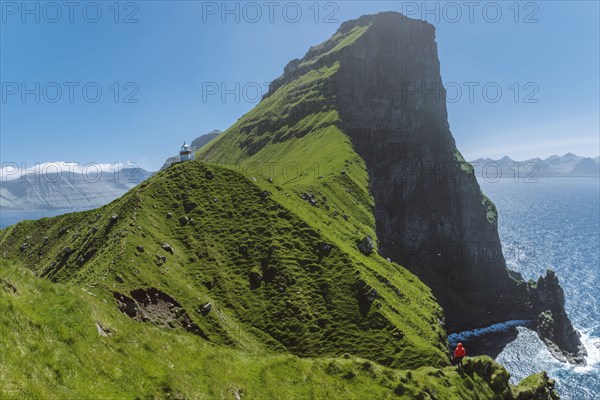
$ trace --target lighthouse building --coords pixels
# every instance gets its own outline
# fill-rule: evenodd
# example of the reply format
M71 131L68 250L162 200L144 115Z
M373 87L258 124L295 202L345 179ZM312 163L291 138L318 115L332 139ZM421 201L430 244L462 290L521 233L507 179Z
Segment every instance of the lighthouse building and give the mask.
M194 155L190 148L190 147L185 141L181 148L179 155L179 161L181 162L190 161L194 159Z

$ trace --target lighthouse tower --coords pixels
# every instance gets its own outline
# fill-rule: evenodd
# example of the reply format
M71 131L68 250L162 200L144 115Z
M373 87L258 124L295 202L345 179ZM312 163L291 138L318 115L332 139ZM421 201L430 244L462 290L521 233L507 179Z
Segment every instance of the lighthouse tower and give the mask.
M193 160L194 157L189 145L185 142L184 143L181 148L179 156L179 161L182 162L189 161Z

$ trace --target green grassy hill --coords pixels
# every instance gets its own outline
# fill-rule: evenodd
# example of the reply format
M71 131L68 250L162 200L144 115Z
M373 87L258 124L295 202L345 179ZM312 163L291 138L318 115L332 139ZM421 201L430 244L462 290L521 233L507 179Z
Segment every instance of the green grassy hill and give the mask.
M429 398L437 393L438 398L471 399L474 392L480 393L480 398L493 398L493 384L506 388L507 374L500 366L485 358L473 359L472 368L460 375L454 368L422 368L412 372L390 369L367 360L348 355L324 358L299 358L292 355L234 349L215 345L197 336L134 321L115 310L114 306L72 284L56 284L34 277L31 272L2 260L0 264L0 323L2 327L0 345L0 399L236 399L289 399L396 399ZM539 384L512 389L526 392ZM489 371L487 375L476 370L486 366ZM99 335L97 326L101 326L107 336Z
M358 252L355 242L366 236L375 237L374 202L369 189L368 173L363 159L355 153L350 139L340 128L339 116L335 108L335 88L328 87L331 77L338 71L339 63L332 61L321 68L313 69L318 60L325 64L324 58L334 58L336 53L353 42L365 31L365 27L357 27L344 34L337 34L322 44L311 49L315 53L323 49L330 49L325 56L320 56L308 65L301 64L296 79L283 82L275 81L271 86L271 93L251 111L238 120L230 129L197 152L197 157L211 163L234 169L255 181L258 185L273 192L273 196L281 203L295 210L301 217L322 230L328 238L352 253ZM382 265L382 260L374 253L367 262Z
M333 244L323 249L327 237L263 191L255 182L233 171L193 162L172 166L113 203L96 210L18 224L1 232L0 304L3 312L0 317L0 392L3 398L136 398L235 399L326 398L473 398L513 398L506 371L488 358L476 358L463 375L447 364L444 334L437 321L440 311L427 288L402 267L380 260L346 251ZM374 288L378 292L365 311L361 305ZM209 302L211 311L199 312Z
M427 287L400 266L382 261L372 262L369 257L336 245L317 228L313 227L250 180L232 171L192 162L173 166L109 205L94 211L71 214L35 222L24 222L10 229L2 241L2 250L7 256L17 258L37 275L58 282L75 283L113 303L120 294L140 303L135 291L155 289L175 299L188 316L173 324L183 326L189 319L210 342L256 350L268 348L304 356L339 355L347 352L395 367L414 367L447 364L443 331L439 323L440 310ZM212 310L204 316L195 311L210 302ZM158 323L169 324L169 316L160 316Z

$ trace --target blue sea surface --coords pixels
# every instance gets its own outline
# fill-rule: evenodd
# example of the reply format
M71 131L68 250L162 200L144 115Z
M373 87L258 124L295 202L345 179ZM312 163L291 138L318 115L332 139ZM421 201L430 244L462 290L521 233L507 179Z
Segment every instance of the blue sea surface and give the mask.
M511 372L511 381L515 383L530 374L545 370L556 380L562 399L589 400L600 398L600 181L596 178L544 178L535 183L502 179L496 183L480 181L481 189L496 205L499 217L499 232L508 266L521 273L525 279L536 279L548 269L553 269L559 278L565 293L566 309L574 325L581 333L588 352L588 366L578 367L559 362L552 357L535 332L519 326L517 339L506 346L496 359Z

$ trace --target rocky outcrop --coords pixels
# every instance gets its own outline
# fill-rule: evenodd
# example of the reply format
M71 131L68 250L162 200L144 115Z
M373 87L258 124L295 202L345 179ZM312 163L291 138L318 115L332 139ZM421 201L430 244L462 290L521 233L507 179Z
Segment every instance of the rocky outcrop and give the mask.
M520 382L518 386L514 387L512 397L516 400L559 400L560 397L556 388L556 382L552 379L549 378L546 372L543 372L529 377Z
M154 288L146 289L136 289L130 292L131 297L117 292L113 292L113 296L117 302L119 310L127 316L140 322L150 322L157 325L172 328L182 328L187 331L202 337L208 339L206 335L191 319L179 302L169 295Z
M533 303L533 310L538 313L537 318L535 319L537 331L540 337L546 344L555 357L563 361L580 364L584 364L587 352L580 339L580 335L573 327L564 309L564 293L554 272L549 270L545 276L539 278L536 284L531 287Z
M372 238L368 236L366 236L358 243L358 247L361 252L366 255L368 255L372 253L375 248L374 245Z
M449 127L435 39L435 28L429 24L391 12L362 17L343 24L334 37L347 34L356 36L354 42L335 53L331 51L334 40L312 48L303 59L294 61L287 66L284 74L271 85L275 89L314 68L340 64L330 81L334 89L334 104L340 118L339 126L351 139L356 152L365 160L371 183L371 192L374 198L378 249L381 254L407 267L429 285L444 309L448 331L459 331L514 319L536 319L543 308L550 308L554 323L545 323L540 332L548 343L553 343L568 360L581 362L581 343L565 313L560 286L547 276L535 289L507 270L499 239L495 206L481 191L470 164L466 163L457 149Z
M170 253L172 255L174 254L174 250L172 246L167 243L163 243L162 245L161 243L161 248L166 251Z

